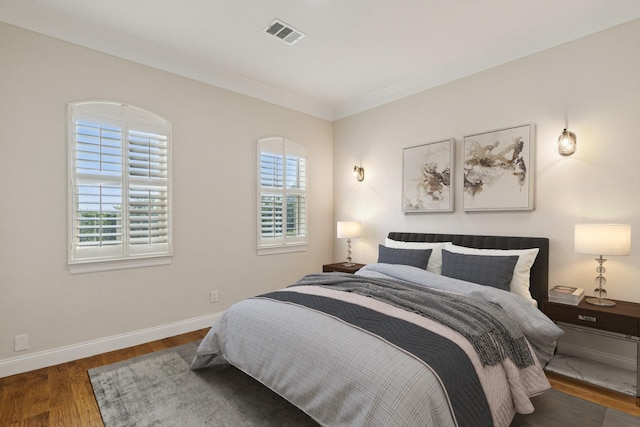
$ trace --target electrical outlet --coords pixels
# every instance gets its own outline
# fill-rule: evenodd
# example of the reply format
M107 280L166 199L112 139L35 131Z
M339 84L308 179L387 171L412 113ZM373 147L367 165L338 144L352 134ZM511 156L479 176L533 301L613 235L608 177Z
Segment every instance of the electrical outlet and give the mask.
M210 294L210 302L213 303L218 302L218 291L216 290L212 290Z
M25 335L19 335L15 336L14 344L16 352L21 351L28 350L29 348L29 339L28 334L23 334Z

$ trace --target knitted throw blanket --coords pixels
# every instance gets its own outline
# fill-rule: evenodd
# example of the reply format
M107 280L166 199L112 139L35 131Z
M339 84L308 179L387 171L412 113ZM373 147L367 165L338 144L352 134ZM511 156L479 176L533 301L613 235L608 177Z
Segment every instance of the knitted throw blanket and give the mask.
M292 286L309 285L321 286L347 292L351 292L376 299L421 315L448 326L469 340L478 354L483 366L493 366L508 358L519 368L525 368L535 363L525 338L519 327L503 309L497 305L477 299L449 293L402 281L358 276L344 273L318 273L305 276Z

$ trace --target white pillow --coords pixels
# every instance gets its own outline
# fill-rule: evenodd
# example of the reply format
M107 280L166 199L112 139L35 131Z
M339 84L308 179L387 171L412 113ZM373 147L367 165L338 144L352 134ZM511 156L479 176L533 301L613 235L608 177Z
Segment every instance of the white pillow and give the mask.
M524 297L537 307L537 301L532 297L529 289L530 285L530 270L539 252L539 248L525 249L509 249L505 250L499 249L480 249L458 246L448 242L444 247L447 251L462 254L491 255L503 256L518 255L519 258L516 264L510 286L511 292Z
M432 249L431 255L429 258L426 270L436 274L441 274L442 270L442 250L447 242L411 242L397 241L387 238L385 241L385 246L390 248L411 249Z

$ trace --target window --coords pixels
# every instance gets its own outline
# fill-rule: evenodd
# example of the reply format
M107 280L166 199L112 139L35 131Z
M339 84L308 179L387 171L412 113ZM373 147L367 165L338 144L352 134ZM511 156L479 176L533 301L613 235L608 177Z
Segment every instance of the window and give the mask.
M258 254L305 250L307 242L306 177L306 154L304 148L293 141L279 137L265 138L258 141Z
M69 105L69 150L70 184L69 195L70 227L69 263L71 272L81 272L169 263L172 249L171 239L170 158L169 152L171 124L156 115L133 106L106 102L77 102Z

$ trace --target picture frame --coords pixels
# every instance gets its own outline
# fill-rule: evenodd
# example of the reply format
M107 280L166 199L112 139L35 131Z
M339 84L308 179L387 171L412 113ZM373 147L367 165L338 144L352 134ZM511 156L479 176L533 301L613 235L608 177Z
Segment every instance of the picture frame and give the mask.
M448 139L403 149L403 174L402 209L404 213L427 212L451 212L454 208L454 193L453 188L454 166L454 139Z
M463 211L492 211L533 210L534 172L535 125L531 123L470 135L464 137L463 176Z

